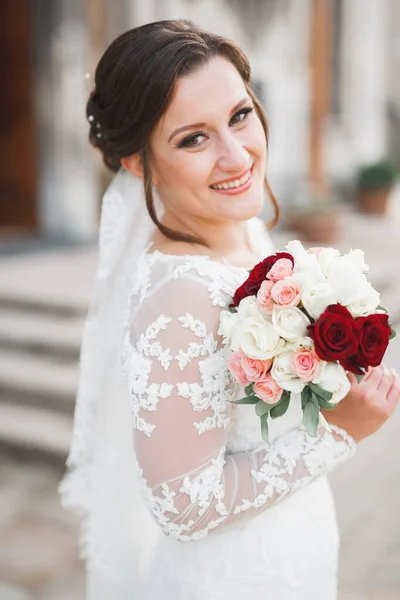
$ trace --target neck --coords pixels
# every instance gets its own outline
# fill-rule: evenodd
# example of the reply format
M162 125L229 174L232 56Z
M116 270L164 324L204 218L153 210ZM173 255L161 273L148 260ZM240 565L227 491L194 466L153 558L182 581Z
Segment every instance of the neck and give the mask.
M206 254L211 253L215 256L225 257L228 256L250 256L257 253L257 249L254 244L249 233L247 221L233 222L209 221L205 221L198 219L183 219L170 214L165 214L161 220L162 224L174 230L203 239L208 247L198 244L194 244L196 251Z

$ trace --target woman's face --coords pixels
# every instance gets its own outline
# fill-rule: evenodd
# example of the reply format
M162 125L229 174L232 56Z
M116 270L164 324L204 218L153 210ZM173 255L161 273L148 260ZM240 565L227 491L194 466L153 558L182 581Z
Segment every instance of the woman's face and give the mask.
M243 221L259 214L263 207L266 152L266 139L264 131L241 77L233 65L222 57L216 57L191 75L178 80L171 104L151 135L151 170L153 181L157 188L168 214L173 216L181 223L186 219L190 222L206 221L219 222L234 222Z

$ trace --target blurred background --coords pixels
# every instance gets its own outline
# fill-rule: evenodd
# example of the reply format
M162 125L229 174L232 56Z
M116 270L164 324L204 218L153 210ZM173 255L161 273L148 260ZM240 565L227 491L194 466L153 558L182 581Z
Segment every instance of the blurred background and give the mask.
M151 21L170 18L187 18L204 27L232 38L247 52L253 68L253 84L266 110L270 124L268 176L282 207L282 220L272 235L279 250L294 236L308 243L333 244L344 251L356 246L365 250L372 283L382 293L382 304L390 310L393 324L400 330L400 185L400 0L2 0L0 7L0 58L1 62L0 131L0 600L83 600L83 569L78 557L76 522L60 508L56 489L63 472L70 438L78 372L79 344L96 262L96 242L101 196L110 178L95 151L88 146L85 104L93 84L94 67L108 44L123 30ZM400 492L399 409L379 433L360 444L356 458L333 473L331 479L335 494L342 540L340 571L340 600L400 600ZM400 335L392 342L384 362L400 370Z

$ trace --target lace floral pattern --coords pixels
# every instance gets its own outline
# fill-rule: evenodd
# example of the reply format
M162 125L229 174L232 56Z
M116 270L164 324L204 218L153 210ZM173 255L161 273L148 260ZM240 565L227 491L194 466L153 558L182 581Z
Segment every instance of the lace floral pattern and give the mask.
M229 451L229 436L233 426L240 426L240 420L233 420L237 407L228 402L240 391L231 378L226 359L228 349L223 346L217 333L220 310L226 307L234 291L247 274L245 269L229 267L203 257L170 257L157 252L144 255L143 282L137 282L132 299L133 305L124 338L122 360L131 395L134 418L136 456L146 502L164 533L181 542L197 540L211 532L263 511L298 490L306 487L317 477L328 472L353 454L355 445L345 433L335 427L330 434L322 429L316 439L310 438L300 426L281 434L269 447L263 443L259 431L247 451Z

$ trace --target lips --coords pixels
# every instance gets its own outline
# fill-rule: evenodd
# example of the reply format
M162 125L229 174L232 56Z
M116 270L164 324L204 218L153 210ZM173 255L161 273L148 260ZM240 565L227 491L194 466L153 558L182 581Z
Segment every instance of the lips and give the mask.
M248 182L250 181L254 165L253 165L245 171L240 176L234 177L228 179L222 180L211 185L210 188L216 191L221 191L240 190L245 187Z
M213 189L228 189L232 188L237 187L244 184L250 178L251 172L253 165L245 171L239 176L219 181L209 186Z

